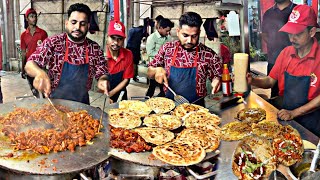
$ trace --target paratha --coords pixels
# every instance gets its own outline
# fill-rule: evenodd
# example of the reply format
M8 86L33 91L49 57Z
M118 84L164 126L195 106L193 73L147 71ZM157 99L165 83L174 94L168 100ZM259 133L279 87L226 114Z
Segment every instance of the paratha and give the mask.
M252 129L251 124L247 122L242 122L234 121L232 122L231 122L222 126L221 131L221 139L227 141L239 140L245 137L246 136L250 135L252 133Z
M142 122L140 116L136 114L136 113L132 111L127 109L120 108L118 109L110 109L108 113L109 117L109 124L112 126L117 128L132 129L140 126Z
M206 154L205 150L201 147L199 143L195 142L190 142L172 141L174 142L167 143L153 148L152 154L157 158L164 162L177 166L187 166L199 163L200 162L204 159Z
M275 170L277 165L275 155L274 157L272 146L268 139L263 137L253 136L247 136L238 144L233 155L232 166L233 173L240 179L250 180L253 179L264 179L268 178L271 173Z
M287 125L282 127L281 132L278 137L276 137L273 141L273 146L274 152L277 157L278 162L286 166L290 166L294 164L302 159L302 155L304 151L302 140L298 131L291 126Z
M119 108L122 108L131 110L135 112L141 116L142 117L149 115L151 113L152 109L144 102L136 100L124 100L119 102Z
M174 139L174 134L171 132L167 130L160 128L142 127L144 128L138 128L133 130L135 131L147 142L157 145L161 145L166 143Z
M174 109L173 114L174 115L180 118L182 118L186 115L191 112L202 110L206 111L210 111L209 110L201 106L194 104L185 103L180 105L179 105Z
M244 108L237 113L237 117L236 118L240 121L246 121L252 123L256 123L266 119L266 111L264 109L260 108Z
M191 128L187 128L178 134L178 135L176 139L180 141L190 141L195 142L193 141L199 142L201 146L205 149L206 152L211 152L217 149L220 143L219 137L214 135L215 134L209 134L204 131L200 129Z
M182 124L181 120L177 117L173 115L163 114L152 114L145 117L143 122L145 123L143 124L149 127L157 127L171 130L179 128Z
M221 121L221 118L216 115L204 110L198 110L200 111L192 112L190 113L185 116L184 116L183 120L184 122L184 126L189 127L194 127L203 126L201 127L208 125L219 125Z
M155 97L148 99L145 103L156 113L165 113L169 112L175 108L175 104L173 100L163 97Z
M252 124L253 135L254 134L255 134L259 136L265 137L269 139L272 139L278 136L281 131L282 125L281 125L274 121L268 121L264 120L256 124Z

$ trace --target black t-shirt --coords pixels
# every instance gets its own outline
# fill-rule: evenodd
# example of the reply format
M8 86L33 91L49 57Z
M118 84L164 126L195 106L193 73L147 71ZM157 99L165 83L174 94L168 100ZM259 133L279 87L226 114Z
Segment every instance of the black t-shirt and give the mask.
M279 32L280 29L286 24L291 13L293 8L297 5L292 3L289 6L282 10L278 9L276 5L267 10L263 16L262 27L262 32L268 34L268 40L267 44L268 52L268 63L273 64L275 64L276 59L281 51L286 47L292 44L289 40L288 34L284 32Z

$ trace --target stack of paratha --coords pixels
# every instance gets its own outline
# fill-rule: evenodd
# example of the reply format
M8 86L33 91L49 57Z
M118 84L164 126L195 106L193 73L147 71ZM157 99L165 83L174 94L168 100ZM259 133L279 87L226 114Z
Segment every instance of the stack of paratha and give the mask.
M221 119L216 115L212 114L204 107L192 104L183 104L176 107L171 99L155 97L150 99L145 102L131 100L121 101L119 104L119 109L110 109L109 114L110 126L128 129L133 129L133 131L138 133L146 142L153 146L153 155L164 162L174 165L185 166L195 164L202 161L204 159L206 152L211 152L217 149L220 143L220 137L221 131L218 125L220 124ZM181 132L175 137L174 133L169 130L177 130ZM183 124L186 128L181 131L180 128ZM152 111L157 114L151 114Z

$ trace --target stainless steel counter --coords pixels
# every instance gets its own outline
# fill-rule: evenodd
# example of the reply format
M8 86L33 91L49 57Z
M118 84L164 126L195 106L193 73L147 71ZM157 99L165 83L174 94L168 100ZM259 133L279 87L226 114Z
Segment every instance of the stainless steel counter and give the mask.
M239 110L247 107L252 108L259 107L265 109L267 113L267 120L278 121L277 115L278 109L273 106L269 103L253 92L249 92L251 93L245 98L246 104L242 103L232 107L225 109L220 112L220 115L222 119L221 126L235 120L234 118ZM239 141L235 141L229 142L225 141L221 141L220 147L219 148L221 152L220 155L221 161L219 164L218 173L216 177L217 180L221 180L228 179L226 180L238 179L234 174L233 175L231 161L232 163L232 156L235 148ZM296 122L294 121L279 121L283 125L289 124L290 125L298 130L302 138L316 144L318 143L319 138Z

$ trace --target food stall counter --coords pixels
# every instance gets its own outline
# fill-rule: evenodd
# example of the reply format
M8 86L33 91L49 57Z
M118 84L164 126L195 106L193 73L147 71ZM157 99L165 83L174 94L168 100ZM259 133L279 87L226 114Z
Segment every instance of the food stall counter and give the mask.
M278 109L273 106L255 93L251 91L245 99L245 103L241 103L235 106L231 107L221 110L220 115L222 119L221 126L230 122L235 121L235 117L237 114L237 112L244 108L261 108L266 110L266 120L274 121L278 121L277 116ZM239 179L232 173L232 163L233 153L239 141L221 141L220 148L219 146L220 152L220 160L218 169L218 173L216 179L220 180L221 179L229 179L227 180ZM279 119L279 123L283 125L290 125L294 128L297 129L300 134L302 139L309 141L314 144L318 144L319 138L301 125L294 121L280 121ZM285 168L279 165L278 170L282 172L279 168Z

